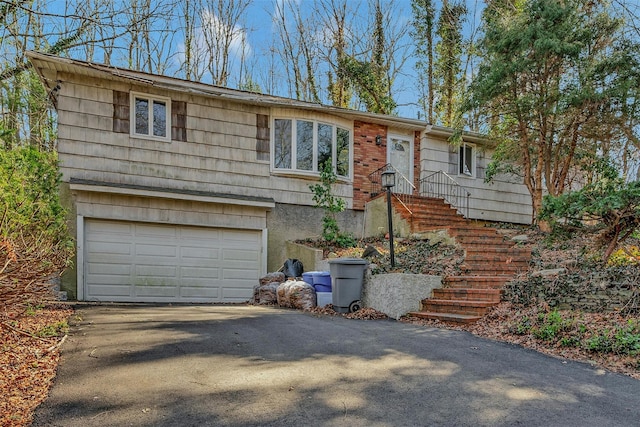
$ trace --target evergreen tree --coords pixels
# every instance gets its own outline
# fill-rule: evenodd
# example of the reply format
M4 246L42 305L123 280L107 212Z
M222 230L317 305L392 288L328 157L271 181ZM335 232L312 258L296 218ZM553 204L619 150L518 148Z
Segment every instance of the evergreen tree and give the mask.
M555 196L563 193L575 178L580 176L579 161L597 158L614 136L628 135L637 140L637 106L640 84L639 45L624 38L621 20L611 17L605 4L586 0L496 0L488 3L484 16L485 34L482 44L484 60L471 88L471 96L464 109L484 108L489 133L499 142L488 172L488 179L501 172L515 173L521 176L531 195L534 222L542 207L543 192Z

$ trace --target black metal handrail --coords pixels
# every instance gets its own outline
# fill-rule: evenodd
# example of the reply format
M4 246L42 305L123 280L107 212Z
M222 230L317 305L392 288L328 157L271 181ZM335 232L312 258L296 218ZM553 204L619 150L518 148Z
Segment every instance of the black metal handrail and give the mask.
M391 190L395 197L402 202L402 204L406 206L411 196L416 190L416 186L391 164L389 163L368 175L369 180L371 184L370 196L373 197L387 190L382 187L382 172L391 171L396 174L396 181L395 185Z
M449 175L442 171L438 171L420 180L420 195L425 197L442 198L453 207L462 215L467 219L469 215L469 204L470 192L458 183Z

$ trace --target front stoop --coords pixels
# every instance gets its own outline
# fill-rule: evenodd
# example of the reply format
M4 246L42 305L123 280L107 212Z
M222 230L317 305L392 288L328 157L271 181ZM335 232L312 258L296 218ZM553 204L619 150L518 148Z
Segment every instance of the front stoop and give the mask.
M528 269L531 253L529 248L521 247L509 240L492 228L479 226L465 219L441 199L415 197L410 203L411 216L402 206L394 206L403 219L409 222L414 233L445 229L465 250L464 275L444 278L444 288L434 290L431 297L421 301L421 311L407 313L411 316L454 323L472 323L480 319L492 307L500 303L503 292L503 286L517 274Z

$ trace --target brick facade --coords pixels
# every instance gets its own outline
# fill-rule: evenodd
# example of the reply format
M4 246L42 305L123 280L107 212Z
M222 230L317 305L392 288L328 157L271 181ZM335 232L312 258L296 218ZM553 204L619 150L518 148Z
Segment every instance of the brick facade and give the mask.
M353 198L353 209L358 210L364 210L365 204L369 200L371 187L368 177L368 175L383 167L387 162L387 137L388 129L386 126L358 121L354 121L354 153ZM414 159L413 163L414 173L414 185L418 188L420 173L419 169L420 165L419 161L420 155L420 139L419 132L415 132L414 137ZM381 144L376 146L376 137L378 134L381 138Z

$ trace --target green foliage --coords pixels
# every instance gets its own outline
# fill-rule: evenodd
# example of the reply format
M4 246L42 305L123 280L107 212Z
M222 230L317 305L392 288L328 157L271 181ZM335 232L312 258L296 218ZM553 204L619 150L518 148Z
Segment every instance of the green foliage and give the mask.
M537 338L546 341L552 341L556 339L561 332L569 329L572 324L571 320L563 319L561 313L556 310L549 313L540 313L538 316L538 325L531 328L532 334Z
M59 176L56 153L39 151L31 145L10 150L0 150L0 272L0 305L17 307L21 306L28 313L34 313L44 300L51 298L51 287L46 280L68 266L73 252L73 243L67 232L66 213L59 201L58 192Z
M602 244L606 249L602 258L607 261L617 246L636 232L640 226L640 182L627 183L617 178L611 178L609 173L605 173L602 178L584 187L580 190L561 195L556 197L550 196L545 197L540 215L540 218L551 221L555 228L580 228L589 227L596 230L601 230L603 239Z
M498 149L488 173L489 180L498 173L515 173L523 179L532 197L533 211L536 219L542 208L542 193L557 195L564 193L581 163L601 153L605 156L614 150L622 151L628 140L637 140L640 92L640 59L638 43L627 40L620 20L611 15L606 3L587 0L556 1L551 0L489 2L484 12L484 37L481 44L484 58L463 108L466 112L482 109L491 137L497 137ZM511 170L507 166L510 162L516 166Z
M25 147L7 151L0 151L0 225L2 237L12 239L18 235L31 234L43 234L53 239L65 239L66 233L65 213L59 202L58 193L59 173L57 167L57 156L53 153L43 153L32 147Z
M344 55L338 58L339 77L343 77L347 81L343 81L343 87L348 86L353 88L365 106L366 111L384 114L393 114L397 105L391 94L392 82L388 76L389 64L384 57L385 50L389 48L385 43L383 16L379 2L375 6L375 15L374 30L372 36L372 57L368 60L359 60L352 56Z
M36 331L36 336L43 338L56 337L62 335L68 331L68 325L66 321L61 321L51 325L47 325L41 329L37 333Z
M608 336L610 332L606 330L599 334L594 336L586 340L584 345L586 349L594 352L603 353L611 353L613 348L611 340Z
M362 61L356 59L350 56L345 56L340 65L342 71L360 98L364 103L367 111L377 113L388 114L392 114L396 107L395 102L389 93L389 86L385 79L380 77L377 65L370 62Z
M625 326L599 329L588 324L581 320L579 312L552 310L554 311L540 311L534 319L526 315L520 318L511 330L520 335L530 335L538 340L554 345L565 347L579 348L598 353L612 353L620 355L640 355L640 323L636 320L629 320Z
M531 329L531 322L529 317L527 316L523 316L517 324L514 332L519 335L524 335L529 333Z
M612 330L605 330L598 333L586 340L585 344L585 348L591 351L599 353L613 353L621 355L632 355L630 356L640 355L640 322L637 320L630 319L626 325Z
M38 313L36 312L40 310L45 306L43 304L39 304L35 305L35 306L29 303L27 306L25 313L27 315L32 316Z
M607 262L608 266L618 266L637 265L640 261L640 248L637 246L632 246L627 248L621 248L614 252L609 258Z
M333 171L331 161L324 162L320 177L320 183L308 186L314 195L313 199L315 206L324 209L324 215L322 219L323 228L322 232L322 236L325 241L331 242L341 247L352 247L355 243L353 236L341 232L337 223L336 214L345 210L345 202L342 198L338 197L333 194L332 187L337 181L337 177Z
M416 68L419 86L423 88L419 102L426 115L426 119L428 123L434 123L434 115L433 111L435 98L434 89L434 36L435 8L432 0L412 0L411 4L413 16L413 31L410 33L415 41L415 46Z
M437 25L436 33L440 39L435 47L436 57L434 68L434 76L435 84L434 91L437 95L435 106L436 115L438 122L447 127L461 127L461 117L459 110L462 100L464 85L466 77L462 71L462 55L463 47L462 26L467 10L463 3L450 4L446 1L442 6Z

